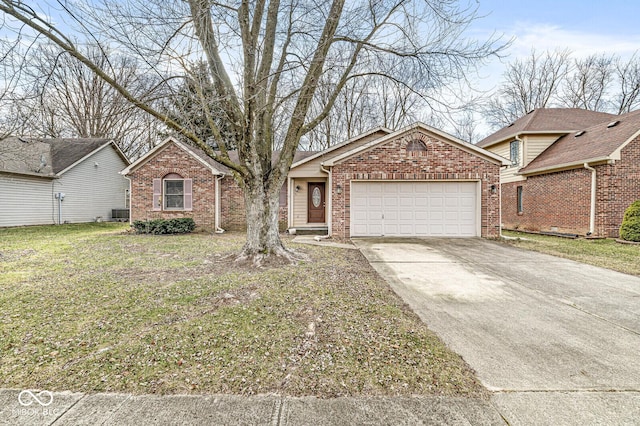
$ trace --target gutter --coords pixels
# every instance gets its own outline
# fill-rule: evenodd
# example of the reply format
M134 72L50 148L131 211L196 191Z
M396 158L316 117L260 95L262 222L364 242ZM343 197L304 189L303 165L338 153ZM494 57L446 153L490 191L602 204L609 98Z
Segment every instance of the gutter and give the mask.
M226 231L220 227L220 222L221 208L220 203L221 197L221 193L220 189L221 181L226 175L223 173L216 177L215 194L215 216L214 223L215 233L223 233Z
M321 171L328 174L328 187L327 196L328 194L327 201L328 205L327 214L327 226L328 224L327 237L332 236L332 178L332 174L331 169L326 169L323 163L321 163L320 166Z
M584 169L591 171L591 181L590 214L590 220L589 233L586 235L593 235L595 231L595 224L596 202L596 193L597 189L596 184L596 169L589 166L589 164L585 162L583 165Z

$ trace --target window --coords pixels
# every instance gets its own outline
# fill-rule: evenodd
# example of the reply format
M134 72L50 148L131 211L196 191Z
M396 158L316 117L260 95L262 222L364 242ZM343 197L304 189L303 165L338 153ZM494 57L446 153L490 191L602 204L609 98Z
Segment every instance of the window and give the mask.
M164 184L164 209L171 210L173 209L178 210L182 210L184 207L184 181L181 179L169 179L165 178L163 182Z
M522 199L523 193L523 187L521 186L517 186L517 212L518 214L522 214L523 212L523 197Z
M517 166L521 163L519 162L520 156L520 149L519 140L515 140L510 143L510 159L513 166Z
M411 141L407 143L406 149L408 153L426 153L427 149L425 143L420 140L416 139Z
M153 210L183 210L188 211L192 210L192 179L184 179L179 175L175 173L167 174L163 179L153 179Z

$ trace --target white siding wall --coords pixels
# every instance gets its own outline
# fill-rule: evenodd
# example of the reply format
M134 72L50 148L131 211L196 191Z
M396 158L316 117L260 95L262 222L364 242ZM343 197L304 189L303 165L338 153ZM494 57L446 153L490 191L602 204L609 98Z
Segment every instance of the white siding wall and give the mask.
M562 134L555 134L553 135L530 135L525 137L525 153L526 151L525 165L527 165L557 140Z
M29 225L50 224L54 223L52 179L47 179L32 177L0 174L0 188L2 188L2 198L0 202L0 226L12 226Z
M510 165L501 169L501 182L504 183L512 182L522 180L525 178L516 174L517 170L523 167L521 160L520 164L521 165L515 166ZM510 159L510 140L493 146L489 148L490 151L495 153L507 159ZM521 158L522 160L522 152L523 148L521 144L520 151Z
M99 217L106 221L111 219L111 210L117 208L125 208L125 192L129 187L128 179L119 174L127 165L111 146L107 146L86 159L81 163L64 173L54 184L54 192L62 192L66 194L62 206L62 221L71 223L78 222L90 222ZM57 222L57 204L55 213ZM97 168L94 163L98 163Z

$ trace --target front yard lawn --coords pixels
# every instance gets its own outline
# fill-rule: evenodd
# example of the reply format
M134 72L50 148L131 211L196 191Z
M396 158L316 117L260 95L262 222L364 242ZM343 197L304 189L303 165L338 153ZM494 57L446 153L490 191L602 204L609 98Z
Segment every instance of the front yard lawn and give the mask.
M519 239L505 241L508 243L523 248L557 256L634 275L640 275L640 245L634 245L620 244L611 239L572 239L508 231L503 231L504 235L510 237L519 237Z
M291 245L311 259L301 264L255 270L235 265L232 255L240 250L244 234L160 236L127 234L125 224L87 224L5 229L0 229L0 387L96 392L109 391L140 393L209 393L311 395L322 397L377 395L485 395L485 391L462 359L444 346L374 272L357 250Z

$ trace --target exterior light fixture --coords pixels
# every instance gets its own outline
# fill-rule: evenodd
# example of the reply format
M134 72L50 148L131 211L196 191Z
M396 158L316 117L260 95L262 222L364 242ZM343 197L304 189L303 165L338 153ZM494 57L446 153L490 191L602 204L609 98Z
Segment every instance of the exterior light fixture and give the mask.
M300 188L300 186L298 185L295 186L295 191L298 192L299 192Z
M337 185L336 189L336 193L339 194L341 194L343 191L343 189L341 185Z
M492 184L490 188L492 194L496 194L497 192L497 188L495 184Z

